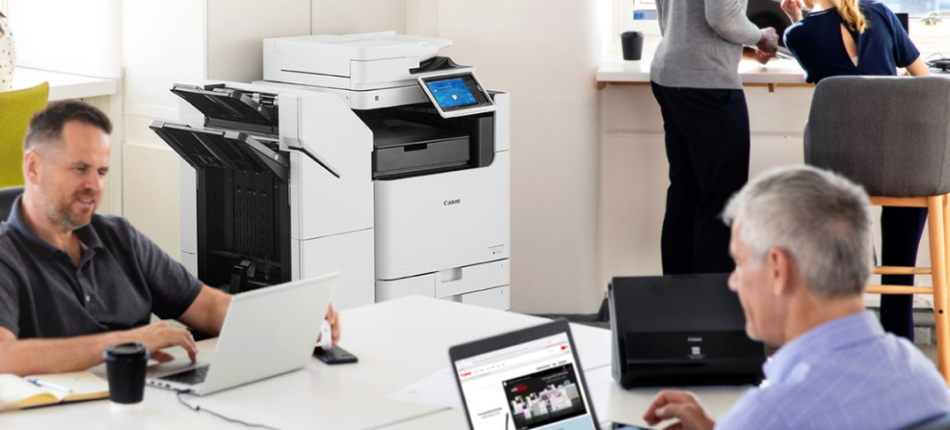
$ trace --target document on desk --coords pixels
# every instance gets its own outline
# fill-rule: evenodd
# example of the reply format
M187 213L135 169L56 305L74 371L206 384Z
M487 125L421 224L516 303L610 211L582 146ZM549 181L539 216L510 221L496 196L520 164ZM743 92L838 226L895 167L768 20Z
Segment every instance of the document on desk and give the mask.
M406 387L387 396L389 400L403 401L457 409L462 409L462 403L455 376L450 368L446 368L413 383Z

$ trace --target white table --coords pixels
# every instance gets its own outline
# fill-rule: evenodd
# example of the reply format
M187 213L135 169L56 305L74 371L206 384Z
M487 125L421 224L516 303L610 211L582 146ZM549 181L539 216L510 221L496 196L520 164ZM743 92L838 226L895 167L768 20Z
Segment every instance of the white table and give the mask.
M739 61L738 72L744 86L767 86L772 90L777 86L810 87L814 85L806 83L803 70L795 59L781 59L775 59L764 65L754 61L748 60ZM596 71L596 79L599 89L603 89L607 84L620 85L649 85L650 79L650 69L652 61L652 53L646 54L639 61L629 61L623 60L619 52L611 52Z
M546 322L540 318L416 296L341 312L343 336L341 345L359 357L359 364L328 366L314 359L305 369L204 397L189 397L189 402L234 418L284 429L306 428L337 429L458 429L467 428L462 410L390 400L385 397L449 365L448 348L453 345ZM0 414L0 429L62 428L68 421L70 429L108 429L133 428L140 429L241 428L206 413L196 413L179 404L173 392L147 386L143 413L135 415L111 415L108 401L87 402ZM614 419L635 424L656 390L624 391L614 384L610 375L610 331L572 324L572 331L595 409L601 421ZM718 414L718 406L728 407L741 391L733 390L711 405ZM199 346L203 351L213 347L214 341L202 341ZM180 356L183 352L176 347L172 352Z
M50 83L49 100L75 99L113 95L117 93L118 81L115 79L90 77L21 67L15 67L13 78L13 89L18 90L35 86L45 81Z

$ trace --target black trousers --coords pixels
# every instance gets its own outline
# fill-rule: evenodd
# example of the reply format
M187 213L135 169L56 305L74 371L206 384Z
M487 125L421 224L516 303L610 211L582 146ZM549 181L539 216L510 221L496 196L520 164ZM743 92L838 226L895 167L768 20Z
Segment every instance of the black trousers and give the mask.
M918 247L928 212L926 208L884 207L882 211L881 219L882 233L882 241L881 260L883 265L890 266L914 266L916 262ZM885 331L914 341L912 310L913 295L888 295L881 295L880 321ZM882 284L889 285L913 285L914 279L913 275L882 275Z
M748 111L743 90L672 88L651 83L653 93L660 106L664 122L666 152L670 166L665 216L662 229L661 244L663 274L720 273L733 271L734 264L728 253L730 230L722 221L721 214L728 199L748 181L750 134Z

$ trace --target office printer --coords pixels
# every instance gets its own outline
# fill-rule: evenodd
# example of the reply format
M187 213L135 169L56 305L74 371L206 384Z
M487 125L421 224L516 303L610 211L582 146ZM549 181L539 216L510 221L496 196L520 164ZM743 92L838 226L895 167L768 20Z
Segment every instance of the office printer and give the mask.
M340 275L333 302L341 309L375 302L373 287L373 192L369 159L372 154L372 135L364 123L334 95L230 82L215 81L176 84L170 90L180 98L179 121L153 121L150 126L181 158L180 178L181 200L181 263L205 283L232 293L237 293L339 270Z
M609 287L612 345L612 375L623 388L650 386L730 385L757 384L763 379L762 366L766 358L765 344L749 339L745 331L745 317L737 295L728 289L728 274L680 275L660 277L614 277Z
M373 185L373 217L375 253L375 301L383 301L416 294L508 310L509 304L509 97L507 93L486 91L474 75L475 68L458 65L449 58L437 56L439 50L452 44L449 40L383 33L346 35L320 35L267 39L263 41L264 80L254 84L337 97L371 134L372 154L365 155L366 177Z

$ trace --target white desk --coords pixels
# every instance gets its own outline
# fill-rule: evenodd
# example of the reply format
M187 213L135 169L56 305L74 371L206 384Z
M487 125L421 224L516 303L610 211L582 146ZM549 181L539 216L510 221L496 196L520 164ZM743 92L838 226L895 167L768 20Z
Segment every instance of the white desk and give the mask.
M805 82L804 73L798 62L792 59L775 59L765 65L749 60L741 61L738 68L740 78L744 86L768 86L773 90L775 86L793 86L810 87L814 85ZM652 54L646 54L638 61L624 61L620 53L612 52L606 58L596 72L596 78L598 89L603 89L606 84L623 85L649 85L650 79L650 69L652 61Z
M283 429L307 428L344 429L466 429L463 411L386 399L390 394L449 365L448 348L453 345L545 322L545 319L415 296L341 312L343 336L341 345L359 357L359 364L328 366L314 359L305 369L200 398L191 397L188 401L230 417L254 423L261 423ZM72 404L0 414L0 429L60 428L68 421L70 428L207 429L240 427L205 413L196 413L179 404L173 392L147 386L143 414L113 417L107 400ZM655 391L627 392L614 385L610 376L610 331L572 324L572 331L588 382L593 404L600 420L623 419L635 424ZM213 346L213 341L203 341L199 348L206 350ZM737 396L726 396L726 409Z
M110 96L116 94L118 84L116 79L96 78L21 67L15 67L13 78L13 89L18 90L35 86L45 81L50 83L49 100L75 99L104 96Z

